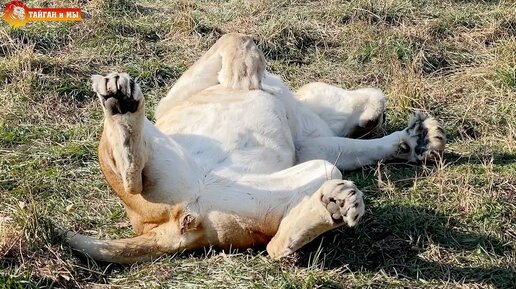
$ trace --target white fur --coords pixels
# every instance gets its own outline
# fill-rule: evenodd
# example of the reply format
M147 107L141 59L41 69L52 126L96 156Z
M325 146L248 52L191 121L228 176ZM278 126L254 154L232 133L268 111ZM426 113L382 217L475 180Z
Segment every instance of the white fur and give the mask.
M145 222L161 224L150 232L134 239L115 241L93 241L84 236L72 237L70 243L98 259L121 262L137 260L137 256L176 251L183 247L194 248L205 245L229 246L236 244L252 246L255 239L273 237L266 247L272 257L281 257L294 251L323 232L345 223L354 226L365 211L361 193L352 182L343 182L339 169L352 170L379 160L400 157L411 160L426 158L425 154L415 152L421 137L435 137L430 146L441 152L444 144L439 125L435 120L419 114L411 120L409 128L378 139L364 140L341 137L382 117L385 98L380 90L368 88L349 91L321 83L307 84L294 95L280 77L264 71L263 56L249 37L231 33L222 37L205 55L183 74L156 109L156 124L144 119L144 100L139 88L126 74L111 74L105 77L93 76L93 88L97 93L105 111L104 133L107 143L104 154L105 161L122 181L125 192L117 192L126 203L132 223L145 233ZM137 101L137 111L121 113L116 105L128 100ZM163 210L165 215L171 215L180 203L182 216L163 220L153 215L153 210ZM186 231L183 227L201 223L203 228ZM112 182L117 183L116 176L110 176ZM125 249L131 252L120 256ZM147 178L143 185L142 175Z

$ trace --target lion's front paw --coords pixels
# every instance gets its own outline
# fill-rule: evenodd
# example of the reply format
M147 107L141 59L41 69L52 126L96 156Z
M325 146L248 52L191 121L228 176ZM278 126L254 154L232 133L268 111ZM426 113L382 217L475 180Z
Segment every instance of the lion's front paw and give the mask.
M332 217L333 221L337 224L344 222L351 227L355 225L364 213L363 193L359 190L356 187L351 181L339 180L329 180L324 183L321 191L322 193L321 200Z
M93 84L92 87L99 97L100 101L106 112L112 115L120 114L124 114L129 112L134 113L140 108L143 101L143 95L139 86L127 73L111 73L106 76L96 75L91 76Z
M408 136L401 141L399 147L399 151L397 157L400 158L415 162L419 162L434 161L442 156L446 143L446 138L445 131L440 123L436 119L421 112L417 112L412 114L409 120L408 126L405 130Z

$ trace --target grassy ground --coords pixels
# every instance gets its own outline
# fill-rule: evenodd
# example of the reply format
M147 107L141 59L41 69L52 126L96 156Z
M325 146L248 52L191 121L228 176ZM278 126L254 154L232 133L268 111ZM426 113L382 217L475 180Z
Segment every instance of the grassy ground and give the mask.
M242 1L217 2L207 1L116 1L29 1L28 6L81 6L84 20L76 23L31 23L17 30L1 23L0 32L0 288L74 287L219 288L370 288L515 288L516 237L516 4L511 0L475 0ZM401 129L411 108L426 109L445 123L450 143L443 162L434 167L420 167L404 164L381 164L346 174L366 192L366 216L356 229L341 229L325 234L287 260L272 263L263 250L243 252L223 252L211 250L165 257L154 262L126 267L110 264L99 264L74 256L55 231L55 227L72 229L101 238L117 238L131 235L122 206L103 181L96 155L102 116L99 105L89 88L89 75L117 70L128 72L139 81L148 100L148 115L152 118L153 108L174 82L221 34L236 31L254 35L267 57L270 70L283 76L294 88L308 82L320 80L347 88L373 86L383 88L388 95L387 129Z

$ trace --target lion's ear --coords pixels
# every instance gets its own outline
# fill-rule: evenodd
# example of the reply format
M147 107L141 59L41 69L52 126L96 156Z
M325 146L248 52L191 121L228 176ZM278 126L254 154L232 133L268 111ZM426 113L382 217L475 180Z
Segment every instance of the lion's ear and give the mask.
M189 213L189 214L184 215L180 218L179 223L180 231L182 235L188 231L198 229L200 225L199 221L197 217Z

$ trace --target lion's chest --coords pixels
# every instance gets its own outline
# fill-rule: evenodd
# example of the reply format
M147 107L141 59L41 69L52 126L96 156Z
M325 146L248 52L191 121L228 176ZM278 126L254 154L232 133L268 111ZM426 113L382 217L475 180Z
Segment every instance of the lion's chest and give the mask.
M250 91L248 92L240 92L236 95L214 95L211 100L209 95L201 102L195 102L185 103L177 107L165 118L160 120L157 124L161 130L170 135L180 144L207 170L213 170L238 173L269 173L287 168L293 165L295 154L291 131L287 119L287 114L282 102L271 95L260 91Z

